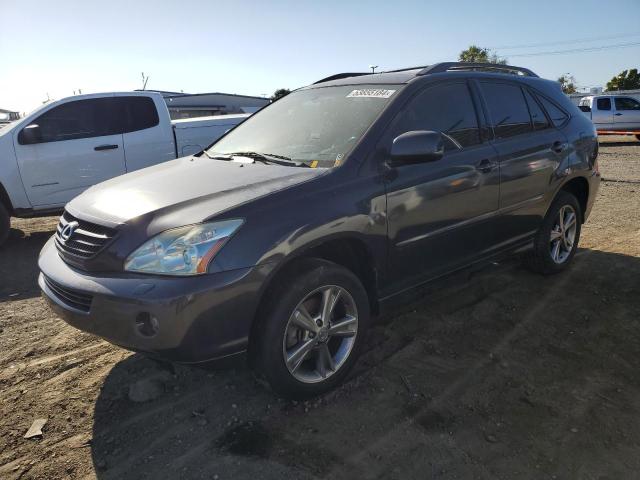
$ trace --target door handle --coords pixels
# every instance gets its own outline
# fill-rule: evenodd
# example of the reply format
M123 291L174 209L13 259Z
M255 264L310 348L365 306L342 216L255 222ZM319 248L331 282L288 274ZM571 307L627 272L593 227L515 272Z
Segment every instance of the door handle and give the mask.
M624 114L620 113L616 113L613 115L617 116L621 116Z
M482 160L476 164L476 170L477 170L483 173L488 173L492 171L495 168L496 164L488 159L484 159Z
M556 141L551 146L551 150L556 153L562 153L566 148L567 150L568 145L566 142Z
M110 144L112 145L106 144L108 145L101 145L94 147L94 150L97 151L108 150L120 148L119 147L117 144Z

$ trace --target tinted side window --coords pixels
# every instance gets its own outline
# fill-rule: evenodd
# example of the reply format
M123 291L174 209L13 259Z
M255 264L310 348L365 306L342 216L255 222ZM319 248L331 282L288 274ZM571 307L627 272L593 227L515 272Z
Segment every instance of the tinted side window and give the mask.
M441 132L449 136L462 147L468 147L481 143L476 113L469 89L466 83L448 83L429 87L415 97L405 109L396 130L397 134L415 130L428 130ZM445 148L449 150L459 148L452 140L445 143Z
M116 97L121 106L127 121L123 129L123 133L128 133L154 127L159 124L159 119L157 110L153 99L146 97L127 96L123 97Z
M529 92L525 88L525 97L528 105L531 118L534 130L541 130L550 127L549 121L538 103Z
M568 118L568 115L556 105L544 97L538 95L537 97L547 112L554 126L558 127L565 123Z
M25 139L21 132L18 139L21 144L52 142L97 137L122 133L124 118L119 114L115 100L111 97L73 101L54 107L36 119L33 123L38 125L38 135L29 141Z
M597 101L597 109L600 110L611 110L611 102L610 98L598 98Z
M615 104L616 110L640 110L640 102L636 101L635 99L622 97L615 97Z
M480 82L483 95L486 101L494 131L497 138L506 138L525 133L530 132L532 128L529 112L523 93L520 87L516 85L501 83Z

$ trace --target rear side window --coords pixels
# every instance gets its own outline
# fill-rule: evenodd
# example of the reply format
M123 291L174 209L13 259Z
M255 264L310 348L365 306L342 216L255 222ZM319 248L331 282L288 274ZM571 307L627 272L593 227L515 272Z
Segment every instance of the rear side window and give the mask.
M148 97L126 96L124 97L116 97L126 119L126 123L122 133L129 133L154 127L159 124L159 116L154 101Z
M483 95L487 104L494 132L497 138L507 138L532 131L531 120L529 114L529 110L522 90L519 86L505 83L480 82Z
M598 98L597 101L597 109L600 110L611 110L611 102L610 98Z
M122 132L126 121L119 113L116 103L113 97L73 101L60 105L49 110L35 120L32 124L36 124L35 135L27 139L21 130L18 139L20 144L44 143L96 137L118 134Z
M615 104L616 110L640 110L640 102L634 99L630 98L620 97L615 97Z
M445 149L450 150L462 147L469 147L481 143L476 113L467 83L448 83L429 87L415 97L403 111L400 121L394 129L398 135L407 131L426 130L441 132L454 141L445 141Z
M552 102L544 97L538 95L537 97L547 112L554 126L558 127L564 124L569 117L565 112Z
M525 89L524 91L527 104L528 105L532 123L534 130L540 130L545 129L550 127L549 121L538 103L534 97Z

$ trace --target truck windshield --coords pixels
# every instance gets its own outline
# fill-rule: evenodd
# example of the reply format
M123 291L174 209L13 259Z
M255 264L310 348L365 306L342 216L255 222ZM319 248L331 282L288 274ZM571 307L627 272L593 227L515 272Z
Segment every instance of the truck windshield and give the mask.
M279 100L248 119L211 147L206 154L213 158L222 158L248 152L292 161L305 166L330 168L339 165L388 103L399 91L401 85L352 85L350 86L324 87L296 91Z

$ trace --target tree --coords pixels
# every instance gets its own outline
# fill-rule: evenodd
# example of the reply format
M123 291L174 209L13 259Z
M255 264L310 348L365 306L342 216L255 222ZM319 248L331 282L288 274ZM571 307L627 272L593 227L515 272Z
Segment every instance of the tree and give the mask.
M575 85L576 81L573 75L567 73L560 76L557 81L560 83L562 90L565 94L569 94L576 93L577 90Z
M479 47L475 45L471 45L471 46L459 54L459 62L476 63L491 63L503 65L507 64L507 60L499 58L497 54L493 53L488 49Z
M273 102L289 94L291 90L284 88L280 88L282 89L277 89L274 93L270 98L271 102Z
M622 71L621 73L614 77L607 83L606 87L606 91L640 89L640 76L636 67L635 69L627 70Z

